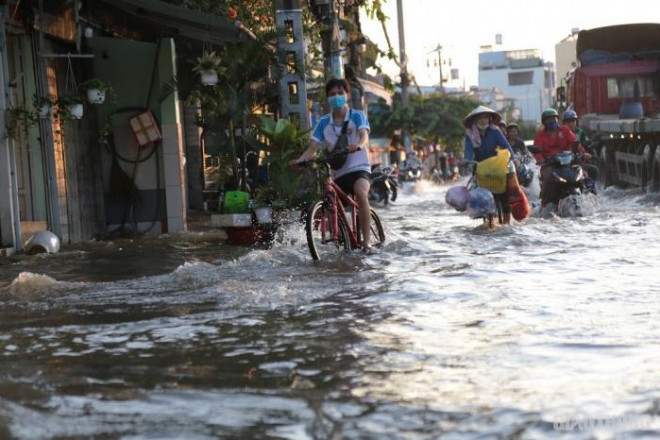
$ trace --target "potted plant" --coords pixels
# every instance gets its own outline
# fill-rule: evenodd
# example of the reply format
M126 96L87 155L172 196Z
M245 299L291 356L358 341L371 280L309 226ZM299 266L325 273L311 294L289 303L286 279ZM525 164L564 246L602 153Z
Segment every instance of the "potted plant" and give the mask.
M36 111L36 114L39 119L44 119L49 117L51 113L52 108L55 104L55 103L50 96L39 96L35 94L33 97L33 105Z
M60 113L63 118L68 119L81 119L84 111L83 106L84 101L82 96L76 92L69 92L60 96L57 100L57 105Z
M263 163L268 166L268 182L266 188L255 195L255 201L270 205L276 211L296 208L306 201L307 195L302 193L301 188L315 188L314 183L303 184L302 180L306 176L292 170L288 165L290 160L299 156L306 149L308 132L301 130L287 119L281 119L276 122L262 115L259 132L268 142L264 143L247 133L244 138L253 148L265 151L267 154Z
M278 194L276 189L268 185L260 186L255 189L253 193L254 201L254 206L253 210L258 224L269 224L273 222L273 210L275 207Z
M199 74L202 82L205 85L215 85L218 81L218 75L221 64L221 59L215 51L210 52L205 52L202 56L197 58L197 64L193 67L193 71Z
M111 84L98 78L92 78L80 84L81 88L86 91L87 99L90 104L101 104L105 101L106 95L110 95L114 98L114 90Z

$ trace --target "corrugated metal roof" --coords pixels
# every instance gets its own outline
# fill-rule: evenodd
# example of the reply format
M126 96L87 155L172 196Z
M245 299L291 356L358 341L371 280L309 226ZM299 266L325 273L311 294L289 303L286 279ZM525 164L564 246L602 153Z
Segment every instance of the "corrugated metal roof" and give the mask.
M241 33L236 27L236 23L228 18L189 9L156 0L100 0L100 1L130 14L172 29L176 29L181 36L215 44L236 43L242 40Z

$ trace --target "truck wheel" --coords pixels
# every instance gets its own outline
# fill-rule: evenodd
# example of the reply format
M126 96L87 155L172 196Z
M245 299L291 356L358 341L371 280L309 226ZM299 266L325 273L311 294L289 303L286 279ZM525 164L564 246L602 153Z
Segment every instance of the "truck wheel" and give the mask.
M651 175L652 159L652 149L651 145L646 145L643 150L642 154L641 175L641 190L644 192L648 192Z
M652 169L651 192L660 192L660 148L656 149L656 153L653 162Z
M613 156L608 158L608 147L603 146L600 151L598 162L599 174L599 181L603 186L605 188L612 186L616 183L615 173L616 171L616 164Z

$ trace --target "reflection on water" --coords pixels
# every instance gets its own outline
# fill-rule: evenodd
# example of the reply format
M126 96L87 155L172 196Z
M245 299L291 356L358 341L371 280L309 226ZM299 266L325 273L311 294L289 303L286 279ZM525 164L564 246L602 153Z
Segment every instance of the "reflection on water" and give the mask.
M292 228L271 250L249 250L224 245L214 233L90 244L55 255L22 256L3 262L0 295L0 439L85 439L92 438L157 439L276 438L294 439L507 438L657 438L660 433L659 310L660 277L654 266L660 261L658 196L611 189L604 192L592 217L572 219L533 219L491 232L444 204L444 188L425 187L421 193L403 195L395 205L380 210L389 235L384 251L376 255L344 254L329 262L312 263L301 229Z

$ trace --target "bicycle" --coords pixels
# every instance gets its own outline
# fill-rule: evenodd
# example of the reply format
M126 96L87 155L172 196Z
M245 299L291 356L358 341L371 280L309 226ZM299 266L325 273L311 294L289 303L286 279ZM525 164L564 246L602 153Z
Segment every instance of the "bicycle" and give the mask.
M331 176L327 159L314 159L297 164L303 166L313 163L324 164L328 172L324 185L324 189L321 200L310 203L305 216L305 226L307 241L312 258L316 261L322 260L322 255L334 254L341 249L345 250L358 249L361 245L362 239L359 224L358 204L353 197L346 194L334 181ZM370 207L370 239L369 246L374 247L380 247L385 240L385 235L380 218L374 209ZM345 206L349 207L354 214L349 220Z

